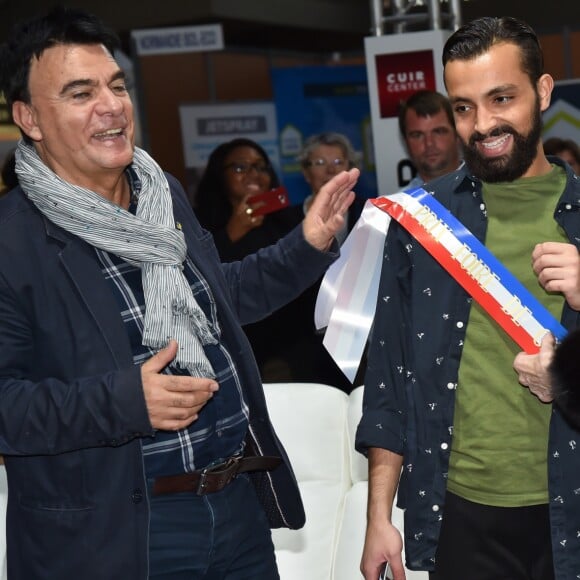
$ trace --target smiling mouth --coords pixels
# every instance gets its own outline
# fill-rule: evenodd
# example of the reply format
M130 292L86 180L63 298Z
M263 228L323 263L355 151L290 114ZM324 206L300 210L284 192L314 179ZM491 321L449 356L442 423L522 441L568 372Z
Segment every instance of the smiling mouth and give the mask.
M483 157L490 159L503 156L508 154L513 144L514 135L510 132L503 132L499 135L489 136L475 140L472 146L476 148Z
M94 134L94 137L100 139L104 139L117 137L123 134L124 130L121 128L117 128L113 129L110 129L103 132L97 133Z
M501 148L505 143L511 136L511 134L505 134L498 138L497 138L492 141L480 142L480 146L488 150L492 151Z

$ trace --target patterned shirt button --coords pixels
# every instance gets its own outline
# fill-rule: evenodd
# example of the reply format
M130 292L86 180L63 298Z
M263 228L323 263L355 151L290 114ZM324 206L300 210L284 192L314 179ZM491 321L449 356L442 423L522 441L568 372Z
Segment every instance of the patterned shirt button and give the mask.
M447 382L447 387L450 391L451 390L454 388L454 383L450 382L448 384Z
M572 208L571 204L566 204L565 208L568 210L572 209Z
M457 328L463 328L464 324L462 321L458 321L456 324Z
M442 450L447 450L449 446L448 447L448 443L444 442L440 446Z
M440 508L439 506L435 504L435 505L432 506L432 511L434 512L438 512Z

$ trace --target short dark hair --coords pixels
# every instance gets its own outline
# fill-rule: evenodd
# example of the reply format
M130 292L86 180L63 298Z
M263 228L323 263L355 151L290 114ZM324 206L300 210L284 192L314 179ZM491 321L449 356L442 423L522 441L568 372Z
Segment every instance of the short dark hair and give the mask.
M455 122L453 112L449 100L443 95L436 91L426 90L422 90L415 93L408 99L400 103L398 119L400 132L404 138L406 135L406 114L409 109L413 110L419 117L425 117L439 113L442 109L445 113L451 126L455 129Z
M3 94L9 107L16 101L30 102L29 83L29 70L33 58L39 58L46 49L59 45L93 45L102 44L113 55L114 50L119 47L119 40L116 34L102 23L96 16L80 10L58 6L44 15L19 23L13 28L7 41L0 46L0 90Z
M558 156L563 151L568 151L575 159L580 166L580 147L576 142L571 139L568 139L556 137L550 137L543 144L544 154L549 155Z
M536 34L532 28L525 22L512 17L481 17L461 27L450 36L444 45L442 59L444 67L448 62L456 60L470 60L489 51L492 46L503 43L512 43L520 48L522 70L527 74L534 87L544 71L544 62L542 50Z
M203 174L198 184L193 201L193 206L197 217L203 227L212 232L225 227L232 214L232 207L228 197L225 177L226 173L225 160L232 151L241 147L249 147L257 151L267 164L272 188L277 188L281 184L265 150L253 140L245 138L237 138L221 144L210 154Z

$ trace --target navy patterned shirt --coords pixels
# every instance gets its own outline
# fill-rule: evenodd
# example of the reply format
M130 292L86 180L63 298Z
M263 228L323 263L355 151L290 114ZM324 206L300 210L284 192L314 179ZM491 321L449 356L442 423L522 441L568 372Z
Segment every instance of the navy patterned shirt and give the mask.
M388 449L403 456L403 468L396 502L405 512L405 552L408 568L414 570L433 570L440 528L445 512L444 500L452 439L454 406L460 361L472 300L453 278L398 224L392 224L387 237L376 312L369 351L363 403L363 415L357 431L356 448L364 454L371 447ZM580 433L566 423L557 410L552 409L547 464L553 553L557 580L580 579ZM485 238L487 224L486 207L481 192L481 184L463 168L424 186L482 242ZM572 243L580 248L580 179L568 170L566 188L555 210L554 217ZM565 304L561 323L567 328L580 326L580 314ZM550 162L561 164L553 157Z

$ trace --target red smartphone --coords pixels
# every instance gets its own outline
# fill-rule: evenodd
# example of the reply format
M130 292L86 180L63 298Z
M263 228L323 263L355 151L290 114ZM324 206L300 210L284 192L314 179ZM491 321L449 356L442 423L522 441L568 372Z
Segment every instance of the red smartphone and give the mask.
M258 194L248 197L246 201L249 206L251 207L253 216L259 216L278 211L290 205L287 189L283 186L280 187Z

